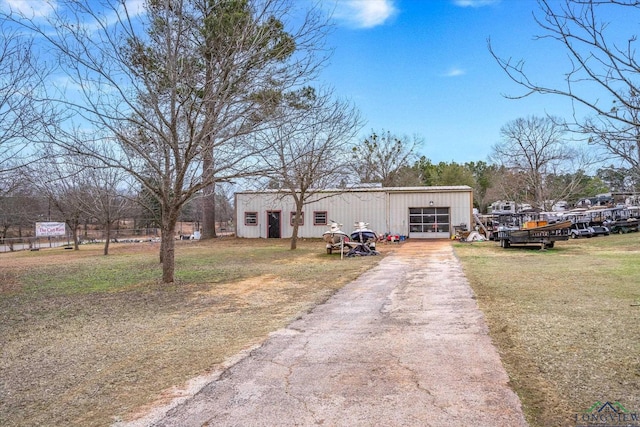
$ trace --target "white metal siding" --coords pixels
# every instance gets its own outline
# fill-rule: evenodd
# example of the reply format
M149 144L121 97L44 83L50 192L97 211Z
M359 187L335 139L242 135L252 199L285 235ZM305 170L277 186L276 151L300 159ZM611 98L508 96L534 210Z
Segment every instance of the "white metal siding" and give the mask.
M394 234L398 234L416 238L425 238L429 237L438 238L447 238L454 233L454 227L464 223L469 227L471 223L472 201L471 190L464 192L438 192L390 193L390 232ZM424 208L426 207L441 207L449 208L450 218L450 233L429 233L411 234L409 231L409 208Z
M471 223L472 205L472 190L468 187L422 187L410 189L391 189L328 191L316 194L313 198L314 202L306 204L303 209L304 215L304 225L299 228L299 237L319 238L329 227L322 225L314 225L314 211L327 211L327 220L333 220L343 224L343 231L351 233L355 221L363 221L370 224L370 228L381 234L387 233L416 237L448 238L454 231L454 227L464 222L468 227ZM238 237L250 238L267 237L267 222L266 211L281 211L281 237L286 238L291 236L293 228L290 224L290 212L295 211L292 196L284 196L271 192L247 192L236 194L236 228ZM431 200L434 207L448 207L450 214L450 233L426 233L412 236L409 232L409 207L430 207ZM254 226L244 226L244 212L257 212L258 225Z

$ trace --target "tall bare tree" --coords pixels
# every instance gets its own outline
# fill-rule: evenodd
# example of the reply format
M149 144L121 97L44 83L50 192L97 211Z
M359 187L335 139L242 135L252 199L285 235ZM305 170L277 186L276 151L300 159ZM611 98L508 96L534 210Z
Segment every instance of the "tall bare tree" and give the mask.
M564 200L576 192L581 181L576 174L576 179L568 182L563 182L561 186L554 186L549 178L573 172L585 167L584 157L580 155L579 151L571 146L566 138L567 129L555 118L530 116L511 121L501 128L502 141L492 147L491 156L492 160L515 174L509 181L518 186L509 190L521 193L522 199L517 202L525 202L544 209L550 209L553 202L560 200Z
M256 173L255 144L249 144L247 135L268 123L266 110L273 96L312 77L323 54L322 44L327 22L313 11L288 23L286 40L294 43L295 53L290 55L290 42L280 44L282 27L293 3L286 0L147 0L145 10L135 10L127 6L141 3L116 0L105 0L98 3L88 0L57 0L45 21L32 19L24 14L14 13L10 18L36 34L60 57L60 66L77 92L60 94L58 101L80 118L79 122L56 128L50 136L52 141L74 152L100 160L104 166L121 168L135 178L160 207L162 280L166 283L174 282L175 260L174 231L182 206L197 193L210 187L216 182ZM220 8L231 3L246 6L249 14L225 27L228 38L215 45L212 53L207 25L216 18ZM105 150L105 146L117 146L116 150Z
M262 151L262 159L268 168L266 175L277 187L282 197L292 197L295 207L295 213L290 247L293 251L297 246L298 232L304 206L318 199L319 190L338 186L350 173L348 165L348 146L361 127L360 115L353 105L346 101L334 98L332 92L328 90L317 91L311 88L305 88L285 97L283 104L280 108L279 125L261 134L261 140L266 149Z
M11 190L10 184L14 182L5 173L19 168L27 162L29 157L33 157L34 151L29 149L30 144L40 139L43 126L51 120L51 112L48 108L49 104L41 98L44 87L44 80L50 71L44 63L38 63L32 39L28 38L20 32L18 28L0 16L0 193Z
M380 183L384 187L401 186L419 181L419 177L408 174L412 169L408 168L417 160L417 151L422 144L422 139L416 136L412 138L405 136L401 137L384 130L378 134L374 131L360 143L352 147L352 168L359 177L362 183Z
M618 160L619 169L625 171L631 181L640 181L640 93L632 92L628 96L628 103L620 105L614 99L611 112L621 119L612 120L606 117L595 116L585 119L580 126L581 131L590 135L589 143L604 149L612 157Z
M633 0L566 0L560 1L538 0L540 11L534 18L543 32L537 39L554 41L564 51L568 57L567 68L563 74L564 84L544 83L525 68L525 60L499 57L490 41L488 49L510 78L526 90L523 94L512 98L524 97L534 94L549 94L567 98L574 104L574 115L571 130L592 135L590 141L594 146L604 149L611 157L621 161L623 166L632 167L637 175L640 171L639 126L638 116L640 109L638 98L640 91L640 66L636 58L637 35L634 31L640 14L640 2ZM581 106L591 113L589 117L576 117Z

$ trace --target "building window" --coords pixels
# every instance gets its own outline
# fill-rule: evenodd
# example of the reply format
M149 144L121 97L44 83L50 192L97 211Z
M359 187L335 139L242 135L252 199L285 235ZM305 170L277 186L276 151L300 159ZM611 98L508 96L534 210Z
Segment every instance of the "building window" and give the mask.
M257 226L257 219L258 215L257 212L245 212L244 221L245 225L250 226Z
M291 212L290 215L290 225L293 226L294 226L294 222L296 214L296 212ZM298 225L300 226L304 225L304 212L302 212L301 211Z
M325 211L318 211L314 212L314 225L327 225L327 212Z

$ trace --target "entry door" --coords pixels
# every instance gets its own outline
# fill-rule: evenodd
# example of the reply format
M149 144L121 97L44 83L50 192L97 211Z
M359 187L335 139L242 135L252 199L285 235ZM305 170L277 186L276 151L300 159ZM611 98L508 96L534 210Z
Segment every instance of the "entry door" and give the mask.
M281 238L281 228L280 215L280 211L267 211L268 221L268 229L267 238Z

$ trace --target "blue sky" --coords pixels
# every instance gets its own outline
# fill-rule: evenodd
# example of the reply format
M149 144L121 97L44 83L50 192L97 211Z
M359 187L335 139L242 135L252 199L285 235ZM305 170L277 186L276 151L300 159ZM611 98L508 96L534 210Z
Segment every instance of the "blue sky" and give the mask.
M323 72L322 79L335 88L337 94L351 99L358 107L366 122L362 136L373 130L388 130L397 135L419 136L425 141L420 153L433 161L459 162L486 160L492 145L499 141L501 127L511 120L526 116L551 114L569 119L572 105L567 100L549 95L536 95L520 100L506 99L503 94L520 95L524 91L509 79L490 54L487 45L488 38L500 56L526 60L531 73L546 81L560 81L566 56L559 45L548 40L533 40L543 32L533 20L532 13L540 11L535 0L336 0L325 0L335 11L336 28L328 42L335 50L328 67Z
M322 7L332 12L336 25L326 44L335 50L320 78L323 83L334 87L336 94L352 100L359 109L365 122L360 139L374 131L387 130L398 136L419 137L424 141L420 153L435 162L464 162L486 160L492 146L500 140L500 128L510 121L530 115L542 116L548 114L571 119L572 105L568 100L552 95L535 95L519 100L506 99L504 95L520 95L524 90L511 81L488 51L487 41L490 37L494 50L503 58L525 59L527 72L538 81L557 86L562 84L563 73L568 70L567 56L561 45L548 39L534 40L543 31L533 19L533 12L540 13L536 0L320 0ZM45 12L45 0L0 0L0 6L31 10L36 16ZM613 28L619 36L634 32L638 26L633 17L615 16ZM143 11L144 0L126 0L130 11ZM552 4L559 5L560 0L550 0Z

